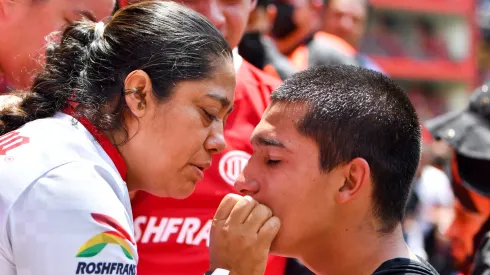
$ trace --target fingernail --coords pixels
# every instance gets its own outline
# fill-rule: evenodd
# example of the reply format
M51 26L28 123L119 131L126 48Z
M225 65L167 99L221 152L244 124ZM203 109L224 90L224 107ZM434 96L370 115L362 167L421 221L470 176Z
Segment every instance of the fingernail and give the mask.
M245 198L243 199L247 199L245 200L252 202L254 200L251 196L247 195L243 197Z

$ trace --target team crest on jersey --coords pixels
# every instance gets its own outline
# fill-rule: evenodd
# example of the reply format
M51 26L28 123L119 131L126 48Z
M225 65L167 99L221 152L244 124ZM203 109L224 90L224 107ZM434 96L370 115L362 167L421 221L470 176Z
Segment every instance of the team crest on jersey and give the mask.
M20 136L19 132L13 131L15 132L10 132L2 136L0 136L0 156L5 155L10 151L22 145L29 143L30 139L28 137ZM9 158L5 159L8 160Z
M220 159L219 166L219 172L223 180L229 184L233 186L235 182L248 162L251 156L251 155L246 152L239 150L235 150L228 152Z

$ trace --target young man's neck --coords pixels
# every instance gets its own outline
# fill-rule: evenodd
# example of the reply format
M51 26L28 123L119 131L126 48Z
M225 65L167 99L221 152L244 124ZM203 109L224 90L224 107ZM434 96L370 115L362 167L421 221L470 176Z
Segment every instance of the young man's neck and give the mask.
M377 232L365 230L363 231L347 230L335 235L335 240L317 240L316 244L304 248L309 250L299 257L301 261L316 274L321 275L342 275L347 274L370 275L383 263L391 259L398 258L417 258L410 251L403 238L401 226L399 226L391 233L384 234Z

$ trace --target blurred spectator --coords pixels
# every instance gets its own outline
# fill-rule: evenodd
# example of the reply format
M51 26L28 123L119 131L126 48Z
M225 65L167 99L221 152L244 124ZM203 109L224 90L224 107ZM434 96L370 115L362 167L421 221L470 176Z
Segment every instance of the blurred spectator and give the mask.
M490 177L490 95L488 84L478 88L472 95L468 106L461 112L449 113L425 123L435 137L443 139L449 143L454 150L454 155L451 169L456 181L462 185L452 184L456 194L467 194L465 199L458 198L467 209L477 212L486 217L490 216L490 186L487 181ZM489 274L490 270L490 236L488 232L484 235L481 246L477 249L471 274L474 275Z
M274 23L271 31L271 35L280 51L290 59L294 67L298 70L303 70L311 66L320 65L347 64L359 65L355 58L356 50L344 40L337 36L320 31L321 20L320 13L322 5L321 0L279 0L275 2Z
M412 56L417 57L424 59L448 59L449 57L448 51L444 40L440 38L433 23L425 18L419 18L414 22L415 38L413 41L413 45L414 50L411 54Z
M268 15L267 8L271 9L270 0L258 0L256 9L250 15L246 31L238 47L239 53L242 57L253 65L267 73L278 78L285 79L295 73L296 70L285 56L280 53L276 47L274 42L267 36L271 29L272 25Z
M360 66L377 71L382 72L382 69L366 55L360 52L361 44L365 34L367 26L367 21L369 13L369 6L367 0L324 0L324 6L322 19L323 21L323 31L337 36L343 39L351 45L356 51L356 58Z
M29 86L34 76L43 63L43 55L45 50L46 38L51 32L60 30L69 22L77 20L84 16L90 17L96 20L100 20L110 15L114 8L115 0L52 0L36 1L14 0L0 0L0 45L0 78L3 74L3 80L0 80L0 93L5 92L8 86L18 89L25 88Z
M374 22L372 27L370 31L364 40L362 47L362 51L370 54L382 56L391 56L398 57L405 56L406 54L404 49L404 45L399 35L396 30L396 26L398 23L398 19L390 15L386 15L382 14L374 18Z
M486 216L479 213L471 211L463 206L459 200L456 199L454 209L454 218L445 235L450 240L453 265L459 271L465 274L469 273L475 249L476 249L480 240L476 242L476 246L473 244L475 243L474 239L487 218Z
M447 112L447 103L444 97L438 91L435 85L431 85L430 83L415 83L406 87L409 96L416 109L418 114L421 121L426 121L424 120L430 119L436 116L441 115Z
M412 206L408 208L407 216L404 222L404 228L408 245L417 255L429 261L431 257L426 250L426 239L431 238L430 235L436 233L434 229L441 226L444 227L444 221L447 220L447 213L450 213L453 202L453 195L448 177L440 170L430 165L433 157L432 148L433 140L428 130L422 127L422 154L420 163L412 189Z

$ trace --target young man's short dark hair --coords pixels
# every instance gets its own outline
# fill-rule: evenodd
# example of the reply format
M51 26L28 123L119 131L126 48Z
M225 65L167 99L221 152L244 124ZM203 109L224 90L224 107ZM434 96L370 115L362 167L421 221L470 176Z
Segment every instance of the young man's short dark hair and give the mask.
M383 232L391 232L402 219L412 183L420 158L421 131L417 115L406 93L389 78L380 73L354 66L339 65L327 67L322 66L302 72L286 81L272 94L273 104L278 102L295 103L305 103L308 107L307 113L297 126L299 132L315 140L320 150L320 169L327 172L339 165L358 157L365 159L370 165L373 183L374 214L384 223Z

